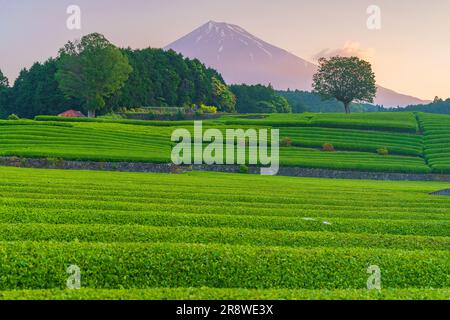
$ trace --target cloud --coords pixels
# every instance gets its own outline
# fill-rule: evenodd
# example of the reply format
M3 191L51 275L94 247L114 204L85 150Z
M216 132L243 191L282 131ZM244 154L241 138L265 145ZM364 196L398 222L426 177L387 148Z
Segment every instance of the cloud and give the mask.
M347 41L342 48L335 49L333 50L328 48L322 50L313 56L313 61L318 61L319 58L323 57L327 58L335 56L339 56L348 57L355 56L365 60L371 61L374 57L375 53L375 48L363 48L359 42Z

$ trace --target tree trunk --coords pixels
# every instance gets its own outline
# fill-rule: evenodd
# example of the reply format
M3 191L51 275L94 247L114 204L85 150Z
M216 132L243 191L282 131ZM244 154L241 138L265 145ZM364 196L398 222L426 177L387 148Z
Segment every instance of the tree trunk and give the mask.
M95 118L96 114L95 116L95 110L88 110L88 118Z
M351 102L347 102L349 103L344 103L345 110L346 114L350 114L351 112L350 106Z

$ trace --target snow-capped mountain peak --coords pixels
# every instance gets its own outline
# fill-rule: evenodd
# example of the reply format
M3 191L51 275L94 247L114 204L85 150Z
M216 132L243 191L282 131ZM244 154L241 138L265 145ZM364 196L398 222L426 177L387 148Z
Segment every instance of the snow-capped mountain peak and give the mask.
M248 55L251 61L254 61L255 57L261 54L267 56L267 58L273 58L274 53L271 51L283 51L255 37L239 26L222 22L210 21L186 36L166 47L166 49L185 50L187 44L192 44L192 40L195 39L194 43L199 47L203 48L207 47L209 55L213 49L217 54L217 58L220 60L221 55L233 50L241 50L243 49L238 47L247 47ZM196 52L200 51L197 48Z
M240 26L223 22L209 21L192 32L165 47L166 50L171 49L190 58L197 58L206 65L215 69L221 73L225 81L230 84L272 84L275 89L285 90L289 89L311 90L313 74L317 71L317 66L287 51L270 44L248 32ZM424 103L419 99L401 94L379 86L376 102L387 106L392 106Z
M241 27L236 25L222 22L209 21L182 38L169 45L164 49L172 49L188 57L198 59L207 65L216 69L220 72L228 83L267 84L271 83L280 88L286 88L290 85L295 84L291 88L297 87L306 89L310 89L312 76L316 69L316 66L262 40L251 34Z

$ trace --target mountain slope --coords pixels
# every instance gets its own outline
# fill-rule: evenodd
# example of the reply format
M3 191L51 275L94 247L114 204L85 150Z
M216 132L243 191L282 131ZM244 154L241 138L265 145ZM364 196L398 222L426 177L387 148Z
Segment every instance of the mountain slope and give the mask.
M275 89L282 90L290 89L311 90L312 78L317 69L317 66L282 49L272 45L254 36L239 26L225 23L210 21L183 37L165 47L166 50L171 49L190 58L196 58L205 64L219 71L223 76L226 82L232 84L272 84ZM419 104L428 102L414 97L403 95L388 89L379 86L378 94L375 103L391 107Z
M403 107L405 106L412 105L425 104L431 101L421 99L411 96L402 94L386 88L377 85L377 96L374 102L379 105L383 105L386 107L395 107L399 106Z
M307 90L311 89L311 79L316 70L316 66L282 49L276 47L252 35L240 27L235 25L210 21L179 40L169 45L164 49L171 49L191 58L197 58L207 65L221 72L225 80L229 83L238 84L242 83L253 84L261 83L266 84L272 83L278 89L297 88Z

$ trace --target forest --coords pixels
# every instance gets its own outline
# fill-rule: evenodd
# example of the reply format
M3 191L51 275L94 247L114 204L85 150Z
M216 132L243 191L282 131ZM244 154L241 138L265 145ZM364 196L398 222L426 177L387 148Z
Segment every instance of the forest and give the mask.
M184 108L186 110L194 110L200 106L214 106L218 112L227 113L288 113L293 111L290 103L270 86L227 85L220 74L215 70L207 67L198 60L186 58L172 50L167 51L151 48L135 50L128 48L119 50L132 71L119 89L111 94L104 97L104 105L98 114L103 114L119 110L147 107ZM88 111L85 99L71 95L67 95L61 86L61 74L60 70L64 59L63 50L70 50L73 45L70 41L56 58L51 58L42 63L36 62L28 69L24 68L12 85L0 70L0 118L4 119L13 114L21 118L33 118L38 115L56 115L69 109L75 109L84 112Z
M219 111L234 112L235 108L234 97L228 89L220 74L214 70L206 67L197 60L186 59L173 51L164 51L160 49L151 49L133 50L129 49L120 49L128 59L133 71L121 89L106 99L106 109L102 112L108 112L120 107L162 106L175 107L205 104L217 106ZM13 113L24 118L31 118L37 115L56 115L68 109L76 109L84 111L85 107L82 100L66 96L61 89L55 76L58 70L58 58L51 58L42 63L36 62L28 69L23 69L12 86L8 86L8 81L1 73L0 90L0 117L4 118Z

